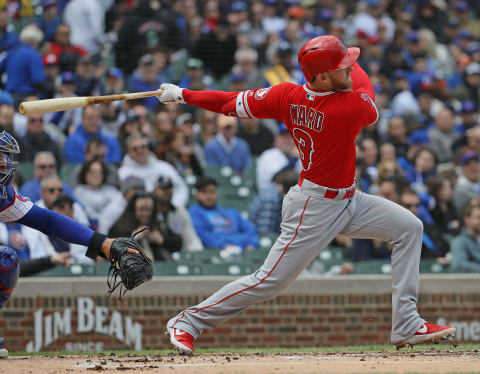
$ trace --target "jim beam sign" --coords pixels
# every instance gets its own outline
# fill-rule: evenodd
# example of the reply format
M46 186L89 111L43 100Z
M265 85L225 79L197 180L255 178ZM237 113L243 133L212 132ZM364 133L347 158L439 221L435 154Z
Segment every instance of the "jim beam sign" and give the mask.
M77 297L77 324L75 332L72 327L72 308L65 308L63 312L59 311L43 316L43 310L39 309L34 312L34 340L29 342L26 347L26 352L37 352L50 345L56 341L60 337L70 336L77 333L80 334L94 332L99 334L111 336L136 350L142 350L142 326L127 316L123 317L119 311L113 311L110 316L108 308L101 306L95 306L94 301L88 297ZM91 342L67 342L65 345L65 351L85 351L90 352L103 351L103 342Z

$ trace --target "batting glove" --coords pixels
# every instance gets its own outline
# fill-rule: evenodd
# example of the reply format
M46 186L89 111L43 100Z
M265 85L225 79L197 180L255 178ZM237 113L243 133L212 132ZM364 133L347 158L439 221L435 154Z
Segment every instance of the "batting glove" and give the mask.
M183 97L182 93L184 89L177 86L173 84L165 83L163 83L160 87L160 89L163 89L163 93L161 95L157 96L158 100L163 103L171 103L184 104L186 103Z

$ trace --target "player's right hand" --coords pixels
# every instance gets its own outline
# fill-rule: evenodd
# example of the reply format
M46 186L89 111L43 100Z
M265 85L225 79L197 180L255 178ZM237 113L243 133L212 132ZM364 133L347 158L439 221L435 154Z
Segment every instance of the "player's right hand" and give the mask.
M183 89L178 86L177 86L173 84L165 83L160 86L160 87L163 91L162 95L156 96L160 102L165 103L171 103L184 104L186 103L183 98Z

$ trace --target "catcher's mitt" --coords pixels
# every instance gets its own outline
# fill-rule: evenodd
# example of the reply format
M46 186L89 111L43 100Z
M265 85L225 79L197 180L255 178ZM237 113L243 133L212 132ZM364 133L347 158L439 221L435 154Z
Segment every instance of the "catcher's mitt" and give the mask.
M111 265L108 273L107 282L109 289L107 293L108 298L120 285L120 289L119 300L124 295L127 290L131 290L143 283L152 279L153 271L152 260L146 256L138 242L136 241L135 236L149 228L146 228L133 234L130 238L124 237L114 239L110 250L110 259ZM134 254L126 253L128 247L137 250L140 254ZM117 280L120 276L120 281ZM125 290L121 291L123 287Z

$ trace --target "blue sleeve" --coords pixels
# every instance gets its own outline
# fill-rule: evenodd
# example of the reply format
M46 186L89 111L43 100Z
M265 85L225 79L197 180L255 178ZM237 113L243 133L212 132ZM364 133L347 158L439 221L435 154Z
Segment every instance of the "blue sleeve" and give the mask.
M89 228L67 217L60 214L40 207L34 204L27 214L26 214L20 219L17 222L38 230L43 233L50 236L54 236L70 243L77 244L85 246L89 246L90 240L94 232Z
M30 62L30 70L31 78L33 83L43 82L46 79L43 65L41 57L41 55L37 53L33 54L32 54Z
M214 233L211 226L206 218L202 213L201 209L194 205L189 209L189 213L191 217L194 228L196 232L200 238L203 244L207 248L216 248L223 249L226 244L224 236L218 233Z
M254 247L259 247L259 239L256 226L250 221L246 219L241 216L240 212L236 212L240 230L243 237L243 243L242 247L246 247L246 246L250 245Z
M213 147L213 143L210 142L206 144L204 149L205 153L205 159L208 166L218 166L218 164L215 155L216 157Z
M115 138L109 137L108 140L107 144L108 148L108 153L106 158L108 163L116 163L121 161L122 160L122 156L121 149L119 142Z
M84 161L83 156L84 158L84 153L80 146L77 143L74 138L70 137L67 137L64 147L64 153L65 157L69 163L81 163Z

